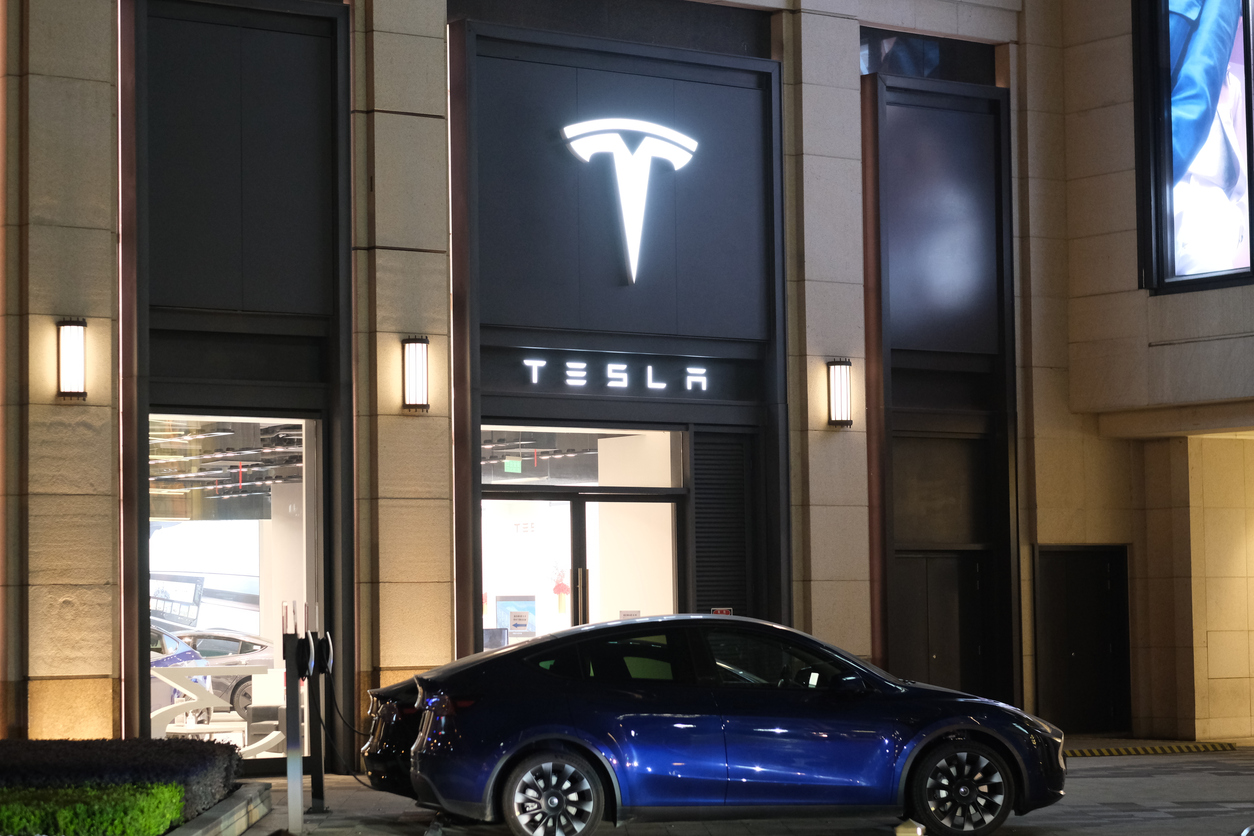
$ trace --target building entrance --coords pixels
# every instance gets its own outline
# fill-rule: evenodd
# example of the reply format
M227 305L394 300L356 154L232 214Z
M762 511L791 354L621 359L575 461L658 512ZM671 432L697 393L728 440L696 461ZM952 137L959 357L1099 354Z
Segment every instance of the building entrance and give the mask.
M679 559L678 520L686 493L682 478L683 433L665 431L484 427L482 434L482 616L484 649L498 647L580 624L641 616L671 614L679 611Z

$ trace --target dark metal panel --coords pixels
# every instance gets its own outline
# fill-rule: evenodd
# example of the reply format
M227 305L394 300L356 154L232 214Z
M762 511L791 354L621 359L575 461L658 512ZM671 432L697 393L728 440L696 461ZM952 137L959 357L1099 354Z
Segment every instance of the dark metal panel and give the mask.
M571 40L493 27L486 30L499 43L511 37L529 46L521 58L478 57L475 94L478 112L492 115L475 123L480 317L485 324L757 340L770 338L772 251L770 237L773 179L770 131L745 129L745 125L770 125L776 63L739 60L734 68L691 54L626 55L623 45L606 42L627 65L612 71L595 68L597 54L587 48L572 50ZM613 159L603 154L582 163L567 150L558 132L566 124L613 116L657 121L696 139L699 151L680 171L658 162L650 170L644 243L634 284L627 270ZM719 71L738 77L753 65L759 79L754 88L720 83ZM691 65L712 75L702 84L662 76ZM575 67L559 66L550 56L581 59ZM634 71L656 65L657 76Z
M493 423L516 423L530 421L582 422L586 425L600 426L608 422L615 424L680 424L691 421L709 425L755 426L763 421L763 408L757 405L668 403L647 401L628 404L589 398L533 398L502 395L483 395L481 421Z
M997 353L999 346L998 287L997 165L995 112L969 113L951 108L947 98L935 97L931 107L889 104L883 126L881 222L886 243L893 348L939 351Z
M241 30L241 104L242 280L241 309L330 315L335 305L335 151L335 41L330 38L257 29Z
M146 45L147 177L143 188L149 209L147 243L149 253L146 277L152 304L189 307L240 308L243 290L241 236L242 215L240 29L203 22L164 18L148 18Z
M634 0L629 4L616 0L529 0L526 4L513 0L449 0L448 9L449 22L468 19L523 26L578 35L608 37L641 44L764 58L771 58L771 13L669 0Z

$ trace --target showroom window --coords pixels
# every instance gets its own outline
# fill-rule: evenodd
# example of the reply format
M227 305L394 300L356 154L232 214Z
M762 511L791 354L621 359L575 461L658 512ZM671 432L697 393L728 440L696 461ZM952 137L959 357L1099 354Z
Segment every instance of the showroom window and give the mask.
M190 737L234 743L246 758L282 757L285 747L282 726L285 700L282 637L284 626L317 629L318 614L315 563L319 550L316 454L319 422L310 420L249 418L163 414L149 416L149 576L151 723L153 737Z
M677 609L677 504L683 495L683 432L672 431L484 425L481 430L482 620L485 649L515 643L580 624L626 618L674 613Z
M1249 161L1251 148L1249 0L1155 0L1133 4L1136 39L1134 73L1137 83L1138 226L1140 233L1140 285L1163 293L1248 283L1251 279Z

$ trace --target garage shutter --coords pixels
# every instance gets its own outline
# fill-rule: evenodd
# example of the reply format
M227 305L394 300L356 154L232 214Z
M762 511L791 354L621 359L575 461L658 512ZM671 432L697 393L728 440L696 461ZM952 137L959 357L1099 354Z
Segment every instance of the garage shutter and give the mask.
M697 612L709 612L712 608L731 607L736 615L750 615L748 580L753 538L753 510L751 500L752 436L712 433L695 433L693 445L693 477L695 516L695 597Z

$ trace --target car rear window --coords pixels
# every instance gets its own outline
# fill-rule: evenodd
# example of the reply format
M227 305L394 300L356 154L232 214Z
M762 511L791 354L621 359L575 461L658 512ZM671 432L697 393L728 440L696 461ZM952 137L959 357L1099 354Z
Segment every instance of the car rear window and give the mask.
M203 657L214 657L239 654L240 642L236 640L214 637L201 637L194 646Z
M578 652L573 646L567 646L562 648L554 649L527 657L526 661L551 674L562 677L576 679L581 677Z

